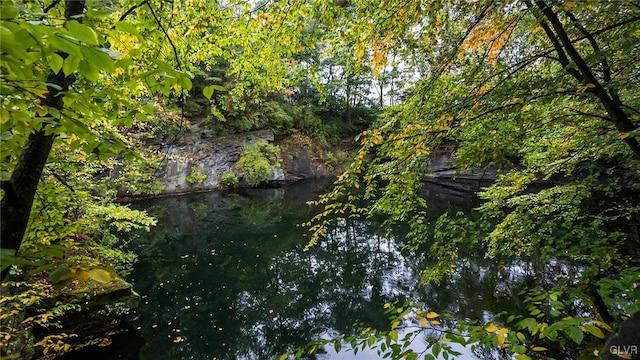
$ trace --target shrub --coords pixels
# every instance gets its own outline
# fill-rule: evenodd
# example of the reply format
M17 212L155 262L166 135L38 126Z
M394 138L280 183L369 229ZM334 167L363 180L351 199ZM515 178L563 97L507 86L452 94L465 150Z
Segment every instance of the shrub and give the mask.
M191 171L190 175L186 179L189 184L199 184L203 183L207 176L202 172L201 168L197 165L193 165L191 169Z
M336 165L338 165L339 161L338 157L333 153L331 152L327 152L325 156L325 166L330 169L333 170L335 169Z
M271 167L281 167L280 152L279 147L269 144L265 141L259 141L247 147L243 150L237 167L244 173L244 178L250 186L254 186L267 181L271 171Z
M219 180L219 184L218 186L223 189L235 188L238 184L238 179L236 173L230 170L231 171L225 172L220 176Z
M315 115L311 108L303 107L296 107L294 110L295 123L295 127L302 133L306 135L312 136L316 136L320 135L320 131L323 125L323 123L321 119Z

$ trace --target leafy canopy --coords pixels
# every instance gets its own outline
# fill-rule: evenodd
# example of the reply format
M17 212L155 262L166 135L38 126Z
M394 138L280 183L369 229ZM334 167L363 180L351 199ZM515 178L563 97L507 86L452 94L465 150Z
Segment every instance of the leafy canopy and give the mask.
M314 204L321 206L318 216L308 223L313 234L309 247L321 240L333 218L385 215L388 223L409 223L409 248L426 250L426 256L438 264L423 271L425 281L438 281L444 276L455 274L454 261L461 250L481 248L488 257L509 256L569 259L585 266L582 277L561 282L557 291L566 292L575 279L587 288L594 278L621 279L623 268L632 272L631 278L638 278L634 249L640 244L636 225L640 222L640 209L637 201L640 182L639 111L637 72L634 65L639 57L640 8L630 2L547 1L409 2L391 0L379 2L351 1L341 6L325 2L321 19L338 29L330 42L336 52L347 52L354 68L364 71L370 65L379 74L393 56L399 56L416 78L401 104L388 108L373 127L359 136L360 148L350 168L340 176L333 190ZM429 205L420 195L430 160L441 146L455 149L457 176L496 172L496 182L481 190L480 220L450 213L438 220L439 234L430 238L426 221ZM527 358L541 349L511 346L517 342L506 327L495 345ZM602 292L571 292L580 301L595 305ZM542 316L531 329L542 321L556 330L567 324ZM575 343L582 344L582 336L572 327L566 330ZM605 322L613 321L606 308L597 308ZM585 331L600 338L601 331L581 326ZM626 307L639 298L637 286ZM409 354L394 351L390 356L394 358ZM476 342L486 339L469 333ZM356 207L361 198L368 202Z

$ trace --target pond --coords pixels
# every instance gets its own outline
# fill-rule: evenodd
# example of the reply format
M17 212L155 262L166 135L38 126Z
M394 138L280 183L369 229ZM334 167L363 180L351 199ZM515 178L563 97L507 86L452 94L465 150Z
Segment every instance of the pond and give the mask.
M435 311L451 312L462 318L489 320L500 311L518 312L516 294L534 282L549 281L570 271L565 265L537 266L517 260L507 262L484 259L480 254L461 257L455 275L436 285L420 286L420 273L428 264L403 250L402 230L398 230L390 235L373 220L350 220L337 224L323 241L308 251L302 251L308 241L305 229L298 225L314 215L305 203L321 193L329 183L325 181L307 181L276 189L247 189L225 194L215 192L153 200L134 204L137 209L145 209L158 218L158 226L129 245L140 256L129 278L142 298L134 322L145 341L139 353L140 359L270 359L290 349L305 345L311 339L352 333L356 322L378 329L389 329L384 303L408 299L422 302ZM470 211L477 204L472 196L449 191L431 184L424 192L434 211L434 218L446 211ZM375 352L354 354L344 349L338 354L329 347L316 356L320 359L375 359ZM491 358L491 354L472 354L467 350L465 357L482 357ZM413 345L419 348L423 343L419 338Z

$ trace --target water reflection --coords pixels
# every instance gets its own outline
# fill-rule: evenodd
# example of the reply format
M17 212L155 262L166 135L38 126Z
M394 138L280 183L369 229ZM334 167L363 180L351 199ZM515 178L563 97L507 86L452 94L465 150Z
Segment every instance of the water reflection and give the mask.
M471 255L461 260L454 276L437 285L419 287L419 273L427 264L403 254L401 233L387 237L374 221L350 220L342 222L331 230L326 241L306 252L302 251L307 242L303 229L295 225L307 220L311 214L305 203L322 190L326 184L306 181L283 189L248 190L228 195L213 193L156 200L136 205L158 216L159 225L148 235L132 244L140 259L130 277L142 297L136 321L146 342L140 353L140 359L268 359L289 349L304 345L312 338L330 334L351 333L356 320L374 328L386 329L389 325L382 305L388 301L410 298L424 302L433 309L453 312L467 318L486 319L501 311L514 311L514 295L537 278L538 269L517 262L501 263ZM473 205L472 199L431 188L430 203L442 211L470 210ZM322 358L339 358L334 354L324 354Z

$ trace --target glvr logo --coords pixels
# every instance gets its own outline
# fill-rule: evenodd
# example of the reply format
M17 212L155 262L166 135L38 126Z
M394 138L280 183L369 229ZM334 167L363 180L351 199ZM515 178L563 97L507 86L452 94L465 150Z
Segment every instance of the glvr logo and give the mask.
M631 355L637 355L638 353L638 346L636 345L612 345L614 346L610 346L609 350L611 354L614 354L621 358L626 359L631 359Z

